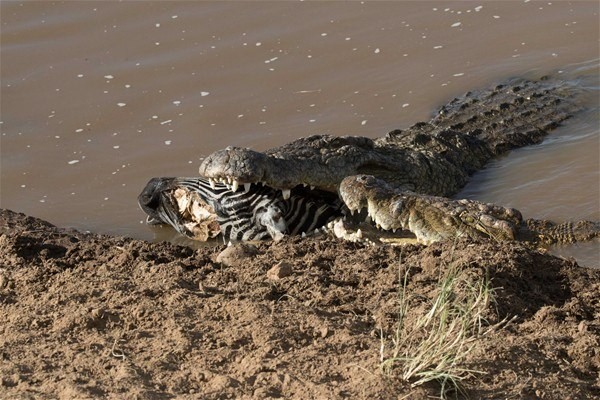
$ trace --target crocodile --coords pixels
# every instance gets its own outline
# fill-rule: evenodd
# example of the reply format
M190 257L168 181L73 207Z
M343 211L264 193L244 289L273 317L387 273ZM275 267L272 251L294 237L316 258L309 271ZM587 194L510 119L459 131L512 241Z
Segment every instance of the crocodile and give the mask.
M428 122L419 122L404 130L395 129L383 137L374 139L358 136L312 135L263 152L231 146L211 154L200 164L198 180L219 193L225 188L233 194L241 190L249 196L259 191L263 199L270 199L275 209L266 220L250 212L246 218L248 223L276 239L291 231L284 220L273 223L273 215L281 216L306 194L308 188L320 194L337 193L344 204L332 210L330 200L323 206L331 211L330 219L319 221L324 224L337 216L350 220L348 213L363 207L365 201L372 214L386 213L391 203L398 208L383 219L376 218L374 223L386 229L409 229L422 241L428 243L449 238L460 232L472 237L483 235L504 240L511 240L526 236L518 231L529 232L529 236L562 239L587 238L586 234L565 236L548 234L547 232L564 232L563 225L557 226L547 221L524 221L517 210L465 200L450 200L466 183L473 173L483 168L490 160L516 148L539 143L552 131L583 108L576 101L577 89L567 82L544 77L538 80L513 79L489 89L468 92L441 107ZM171 178L152 178L138 199L140 205L154 222L167 223L189 236L183 226L191 221L200 224L174 194L178 190L191 191ZM202 210L219 210L224 197L211 195L210 190L201 196ZM597 225L583 223L579 224L581 232L592 231L591 237L597 236ZM221 221L237 218L235 211L225 215L221 209Z
M600 223L595 221L566 222L559 224L548 221L532 219L524 220L520 212L515 209L477 201L464 199L455 200L443 197L419 194L401 190L376 177L368 175L354 175L343 179L338 189L340 197L351 213L366 211L367 216L378 228L386 231L407 230L414 234L419 242L429 244L434 242L462 237L473 239L480 238L490 238L496 240L517 240L531 242L537 246L558 243L572 243L591 240L600 236Z

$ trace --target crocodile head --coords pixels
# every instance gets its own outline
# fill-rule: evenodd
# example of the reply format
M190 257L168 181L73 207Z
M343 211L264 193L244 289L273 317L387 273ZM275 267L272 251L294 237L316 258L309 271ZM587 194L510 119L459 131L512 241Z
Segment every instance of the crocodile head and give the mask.
M368 216L379 229L394 231L398 229L409 230L423 243L430 243L442 240L447 240L462 236L471 238L486 237L501 240L514 239L522 219L521 215L517 210L470 200L454 200L442 197L423 195L400 190L373 176L357 175L343 179L338 190L340 197L351 211L360 211L366 208Z
M231 146L213 153L206 157L199 168L200 175L213 181L237 185L252 183L261 183L276 189L289 190L300 185L335 193L341 180L346 176L367 172L392 179L401 177L410 164L406 161L402 150L396 151L392 157L377 149L374 140L364 137L347 136L339 137L324 135L315 135L296 140L286 145L263 152L258 152L250 149Z

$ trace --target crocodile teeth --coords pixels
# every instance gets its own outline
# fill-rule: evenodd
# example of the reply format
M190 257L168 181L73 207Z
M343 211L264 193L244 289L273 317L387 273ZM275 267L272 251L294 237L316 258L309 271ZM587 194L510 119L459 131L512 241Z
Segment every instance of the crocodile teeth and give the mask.
M251 183L244 183L244 189L245 193L248 193L250 191L251 187Z
M227 183L231 185L233 181L232 177L229 176L225 179L227 179Z
M306 237L306 233L304 232L302 232L301 237L304 238Z
M209 178L209 183L212 189L215 190L216 188L216 184L214 179L213 178Z
M282 193L284 200L288 200L289 199L291 194L291 190L289 189L282 189Z
M310 184L310 189L313 190L315 189L315 186L311 185Z
M359 228L356 232L356 237L358 238L362 238L363 236L362 230Z
M231 190L234 192L237 192L239 186L239 182L238 181L234 179L231 186Z

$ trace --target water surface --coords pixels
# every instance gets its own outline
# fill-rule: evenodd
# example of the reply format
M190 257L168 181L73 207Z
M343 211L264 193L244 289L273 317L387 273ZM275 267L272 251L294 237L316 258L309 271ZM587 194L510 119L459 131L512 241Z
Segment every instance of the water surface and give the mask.
M263 150L310 134L359 135L375 137L429 118L437 106L468 90L488 86L513 76L538 77L546 73L571 79L598 75L598 2L94 2L2 1L1 6L1 206L40 217L62 226L152 240L170 237L170 230L148 228L136 203L137 194L151 176L194 176L202 157L229 144ZM544 144L517 152L476 176L464 195L520 208L527 217L599 219L598 108L597 83L584 82L590 88L589 111L553 134ZM597 262L598 244L580 256ZM568 248L579 258L578 248Z

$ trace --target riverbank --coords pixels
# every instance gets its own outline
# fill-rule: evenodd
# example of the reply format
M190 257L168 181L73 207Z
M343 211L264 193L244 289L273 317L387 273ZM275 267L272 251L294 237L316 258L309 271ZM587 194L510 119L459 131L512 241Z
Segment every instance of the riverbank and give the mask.
M600 395L600 270L580 267L575 262L534 251L517 243L465 242L395 247L368 247L324 237L286 239L281 242L236 247L232 256L216 258L226 247L197 249L65 230L35 218L1 209L0 214L0 340L0 393L7 398L214 398L421 398L440 395L439 384L433 383L414 388L401 380L397 370L383 375L379 365L388 358L396 328L401 277L406 277L406 291L414 301L403 324L413 326L427 303L439 290L439 278L449 266L461 269L474 279L490 279L496 301L487 304L486 323L492 325L506 318L517 318L477 339L464 367L481 372L463 381L463 389L472 398L592 399Z

